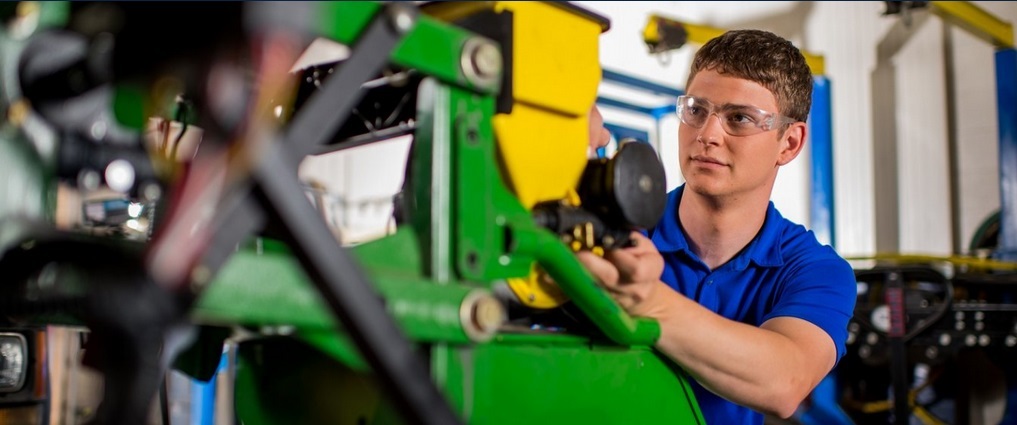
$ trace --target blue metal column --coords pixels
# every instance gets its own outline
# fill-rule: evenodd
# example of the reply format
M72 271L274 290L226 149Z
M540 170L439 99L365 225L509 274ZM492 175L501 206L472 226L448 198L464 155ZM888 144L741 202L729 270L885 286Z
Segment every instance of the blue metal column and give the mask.
M999 141L1000 202L1001 200L1000 233L997 255L1005 260L1017 260L1017 51L1011 48L997 50L995 54Z
M214 425L215 421L215 411L216 389L219 372L223 371L227 366L228 362L228 354L224 353L220 358L220 362L216 372L208 382L202 382L192 378L191 400L190 425Z
M810 227L820 242L835 247L834 220L834 203L832 141L831 91L829 79L823 76L815 75L812 102L809 121L810 131L809 139L811 146L811 185L810 208Z
M999 144L1000 206L1000 226L998 246L996 252L997 258L1003 260L1017 260L1017 52L1012 48L1002 48L995 51ZM1008 382L1006 409L1001 424L1010 424L1017 423L1017 382Z
M810 228L820 243L827 244L835 248L834 215L833 163L832 154L832 124L831 91L829 78L819 75L814 75L812 105L809 116L809 142L811 146L811 169ZM796 413L796 418L802 423L808 425L852 425L853 421L837 402L841 397L836 368L834 369L814 389L803 409Z

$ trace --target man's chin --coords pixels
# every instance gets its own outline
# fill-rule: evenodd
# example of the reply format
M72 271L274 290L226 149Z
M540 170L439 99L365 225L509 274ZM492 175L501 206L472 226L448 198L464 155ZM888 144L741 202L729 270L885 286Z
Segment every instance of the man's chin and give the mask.
M700 179L690 180L686 181L686 190L689 190L697 194L705 196L721 196L729 192L729 188L716 180L698 178Z

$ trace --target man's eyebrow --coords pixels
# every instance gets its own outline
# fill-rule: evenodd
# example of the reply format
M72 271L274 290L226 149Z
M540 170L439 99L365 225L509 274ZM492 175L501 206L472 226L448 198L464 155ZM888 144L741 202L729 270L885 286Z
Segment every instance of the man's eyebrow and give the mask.
M752 105L734 104L729 103L720 105L715 103L713 104L722 109L740 109L765 110L763 109Z

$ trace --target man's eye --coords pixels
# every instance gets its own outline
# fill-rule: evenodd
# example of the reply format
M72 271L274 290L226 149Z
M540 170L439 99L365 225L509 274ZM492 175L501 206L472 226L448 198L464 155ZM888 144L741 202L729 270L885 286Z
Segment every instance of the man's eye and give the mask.
M727 115L728 120L731 124L735 124L741 126L750 126L755 125L758 121L758 119L750 114L743 113L737 112L733 112Z

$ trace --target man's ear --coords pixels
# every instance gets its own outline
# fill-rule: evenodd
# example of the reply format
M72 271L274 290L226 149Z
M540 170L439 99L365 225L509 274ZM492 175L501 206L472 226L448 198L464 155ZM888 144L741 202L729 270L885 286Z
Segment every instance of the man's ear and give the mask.
M782 166L787 164L797 157L804 147L807 131L807 125L803 122L795 122L790 125L783 135L781 141L782 147L777 159L777 165Z

